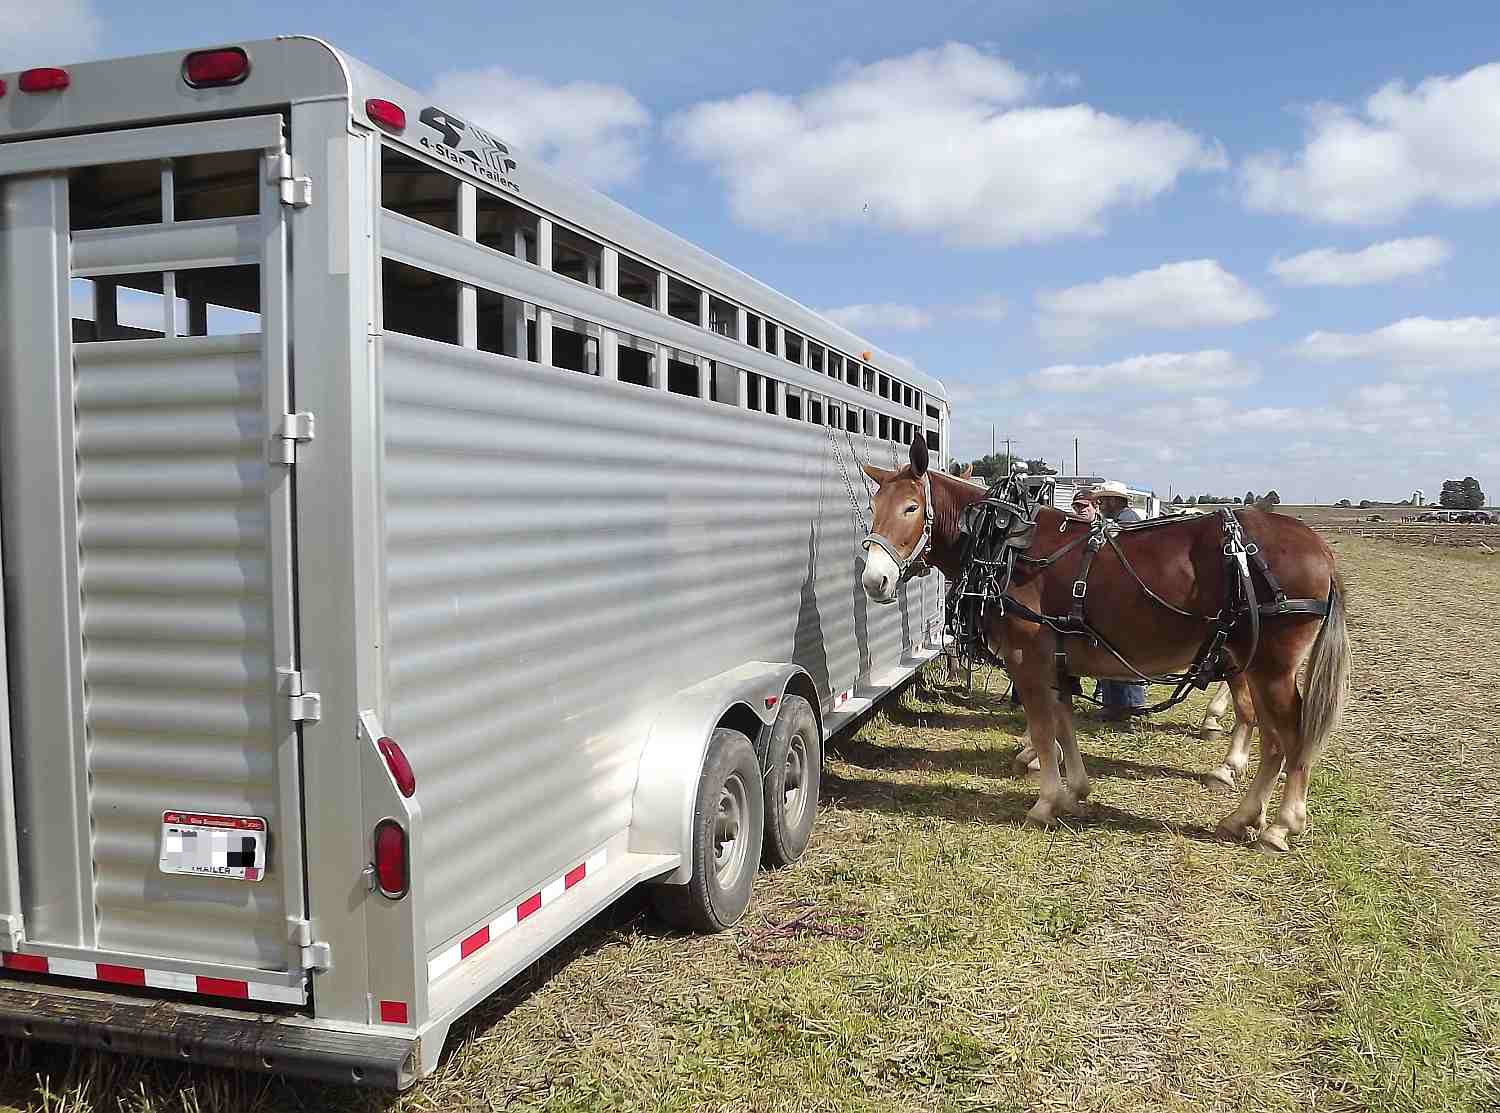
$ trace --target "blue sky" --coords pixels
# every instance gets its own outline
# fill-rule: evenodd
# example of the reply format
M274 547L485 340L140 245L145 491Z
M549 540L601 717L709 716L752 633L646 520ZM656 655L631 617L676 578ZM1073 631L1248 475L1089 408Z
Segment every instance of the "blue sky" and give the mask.
M1435 494L1445 477L1473 474L1500 500L1500 453L1493 434L1499 414L1500 9L1492 3L1354 5L1046 2L911 4L586 4L258 5L229 11L150 2L117 9L74 0L40 6L0 0L0 68L301 32L317 34L453 106L809 305L832 312L947 382L955 397L957 454L988 452L991 431L1055 462L1080 437L1083 467L1168 491L1279 490L1288 501Z

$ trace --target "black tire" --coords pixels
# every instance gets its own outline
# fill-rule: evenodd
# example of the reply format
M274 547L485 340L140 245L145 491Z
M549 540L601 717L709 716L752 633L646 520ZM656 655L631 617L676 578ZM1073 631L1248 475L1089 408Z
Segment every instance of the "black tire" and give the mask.
M702 768L695 807L691 850L693 877L684 885L657 884L652 890L653 905L659 917L672 927L705 934L720 932L736 923L748 908L763 838L764 806L760 770L753 747L744 733L721 727L712 735Z
M819 798L821 763L821 741L819 727L811 705L801 696L789 695L784 698L769 741L763 779L765 826L762 861L771 868L790 865L801 859L810 842Z

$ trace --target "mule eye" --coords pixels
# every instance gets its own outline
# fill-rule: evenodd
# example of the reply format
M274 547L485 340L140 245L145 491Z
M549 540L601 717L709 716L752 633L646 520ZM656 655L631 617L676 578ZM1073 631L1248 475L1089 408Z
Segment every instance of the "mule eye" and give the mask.
M903 513L906 515L911 515L916 513L919 508L917 503L913 502L904 509Z

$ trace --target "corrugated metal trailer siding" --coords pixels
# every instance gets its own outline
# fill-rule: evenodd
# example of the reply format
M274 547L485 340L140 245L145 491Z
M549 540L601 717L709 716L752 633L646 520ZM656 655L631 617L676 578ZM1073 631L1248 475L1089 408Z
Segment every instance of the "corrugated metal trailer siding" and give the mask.
M857 531L824 428L393 334L382 340L386 572L389 603L387 725L414 761L423 803L429 949L442 944L626 826L641 744L658 702L684 687L750 660L797 660L827 694L851 687L871 660L888 666L900 659L903 635L920 640L924 626L919 591L898 609L869 606L858 582Z
M163 811L172 807L278 819L272 711L267 444L259 336L79 344L75 346L80 574L96 905L100 947L153 955L170 939L173 956L272 969L285 966L287 929L280 885L162 874L155 869Z

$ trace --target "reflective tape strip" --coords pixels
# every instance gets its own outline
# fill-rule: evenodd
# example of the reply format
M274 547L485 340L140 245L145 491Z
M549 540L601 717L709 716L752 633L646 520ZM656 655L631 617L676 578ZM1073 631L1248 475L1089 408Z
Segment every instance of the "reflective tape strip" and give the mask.
M522 901L509 907L492 920L429 959L429 981L436 981L470 957L544 907L552 903L588 876L598 874L605 866L608 854L602 848L585 861L554 878Z
M123 965L6 952L0 955L0 967L17 971L96 981L116 985L139 986L192 994L265 1002L301 1005L306 1003L306 991L304 986L287 986L234 979L224 979Z

